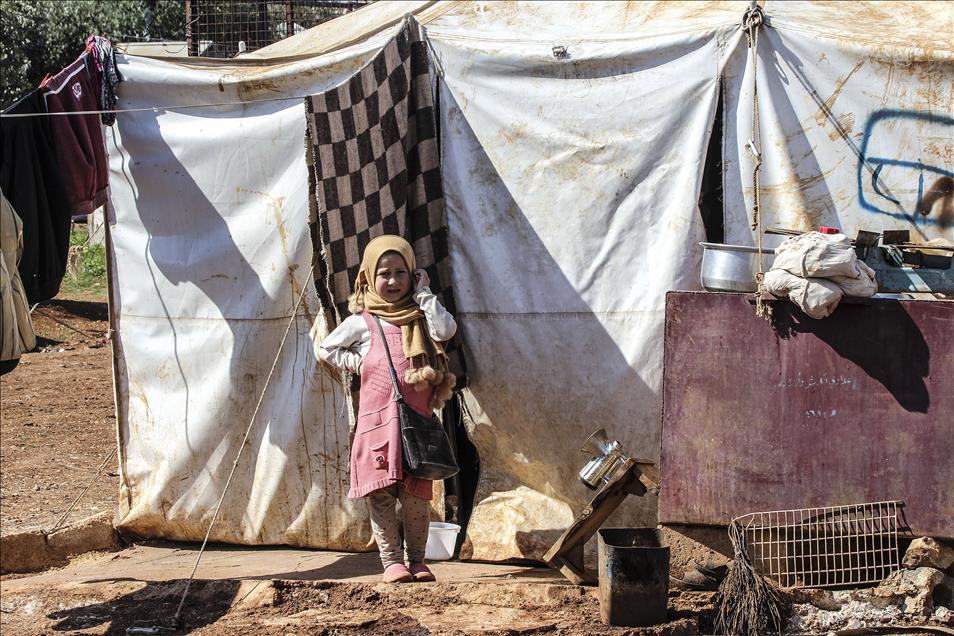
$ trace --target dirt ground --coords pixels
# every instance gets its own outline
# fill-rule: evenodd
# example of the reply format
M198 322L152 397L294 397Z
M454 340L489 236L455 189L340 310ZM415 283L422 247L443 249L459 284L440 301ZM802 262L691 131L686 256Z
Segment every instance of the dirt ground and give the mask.
M671 636L697 634L705 627L711 592L686 593L670 599L669 623L641 629L607 627L600 622L596 589L517 582L466 582L396 585L329 581L237 580L195 581L177 627L173 620L185 581L142 582L125 579L105 585L84 585L74 588L5 595L3 602L4 633L31 634L62 632L90 634L126 634L128 628L160 628L155 633L234 634L298 634L382 636L439 634L496 635L552 633L570 636L597 635Z
M33 312L34 328L38 336L38 350L24 356L14 370L0 378L0 531L4 534L16 531L41 528L50 529L92 479L116 445L110 347L106 337L108 326L105 299L73 299L59 297L41 304ZM99 512L114 510L118 495L117 464L114 456L67 519L67 523Z
M349 553L291 548L211 545L205 553L175 632L209 634L251 633L256 634L291 633L346 634L511 634L534 633L569 634L694 634L705 620L710 594L698 593L671 597L669 622L643 631L605 628L600 623L596 588L574 587L552 569L522 565L440 561L430 564L441 582L434 584L387 585L379 582L379 561L376 553ZM193 571L198 544L149 542L111 553L90 553L77 558L68 566L31 575L5 576L0 581L0 630L4 634L37 634L62 632L96 634L120 634L130 627L171 627L187 576Z

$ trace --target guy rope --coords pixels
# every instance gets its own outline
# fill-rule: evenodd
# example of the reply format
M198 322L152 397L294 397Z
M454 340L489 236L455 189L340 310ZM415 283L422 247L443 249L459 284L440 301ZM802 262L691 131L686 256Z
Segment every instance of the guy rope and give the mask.
M311 267L311 273L304 283L293 310L263 388L251 417L243 438L217 504L214 511L191 573L184 590L177 609L173 618L173 625L178 627L182 610L213 528L239 462L246 447L258 413L262 404L267 390L280 358L290 330L298 315L298 311L309 285L314 269Z
M756 276L757 289L756 294L756 313L760 318L771 319L772 308L761 298L765 290L764 281L762 212L760 202L760 172L762 160L758 95L758 40L759 28L764 22L764 12L755 0L743 16L742 27L745 31L751 56L752 80L752 134L745 146L753 157L752 180L752 220L751 229L756 232L758 255L758 272Z

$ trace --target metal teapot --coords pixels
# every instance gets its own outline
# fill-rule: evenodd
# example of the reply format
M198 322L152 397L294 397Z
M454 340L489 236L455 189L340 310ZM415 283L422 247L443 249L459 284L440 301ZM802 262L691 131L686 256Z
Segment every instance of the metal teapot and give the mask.
M588 437L580 452L593 456L579 472L579 477L583 484L594 491L609 482L615 474L617 469L630 459L625 455L618 441L610 441L604 429L600 429Z

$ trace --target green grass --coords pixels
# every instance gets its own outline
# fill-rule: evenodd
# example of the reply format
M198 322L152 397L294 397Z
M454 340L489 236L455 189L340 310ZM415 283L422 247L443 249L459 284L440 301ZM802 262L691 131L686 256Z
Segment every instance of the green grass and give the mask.
M61 284L59 296L64 296L72 299L93 300L105 301L107 294L106 263L105 246L87 244L88 233L85 226L74 227L70 236L70 243L71 251L79 251L74 266L68 266ZM70 263L74 262L71 256Z

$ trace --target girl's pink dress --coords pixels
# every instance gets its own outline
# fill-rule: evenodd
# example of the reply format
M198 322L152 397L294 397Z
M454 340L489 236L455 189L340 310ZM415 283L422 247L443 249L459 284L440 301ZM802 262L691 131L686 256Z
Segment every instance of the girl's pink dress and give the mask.
M361 362L360 402L357 425L351 454L349 498L360 498L375 490L400 482L408 493L427 499L432 499L433 486L432 481L403 475L402 464L402 450L398 410L395 400L385 351L376 322L367 311L362 314L371 335L370 349ZM405 371L409 365L403 350L401 328L382 320L381 325L384 330L401 392L406 404L422 414L432 415L428 405L433 389L419 392L403 381Z

